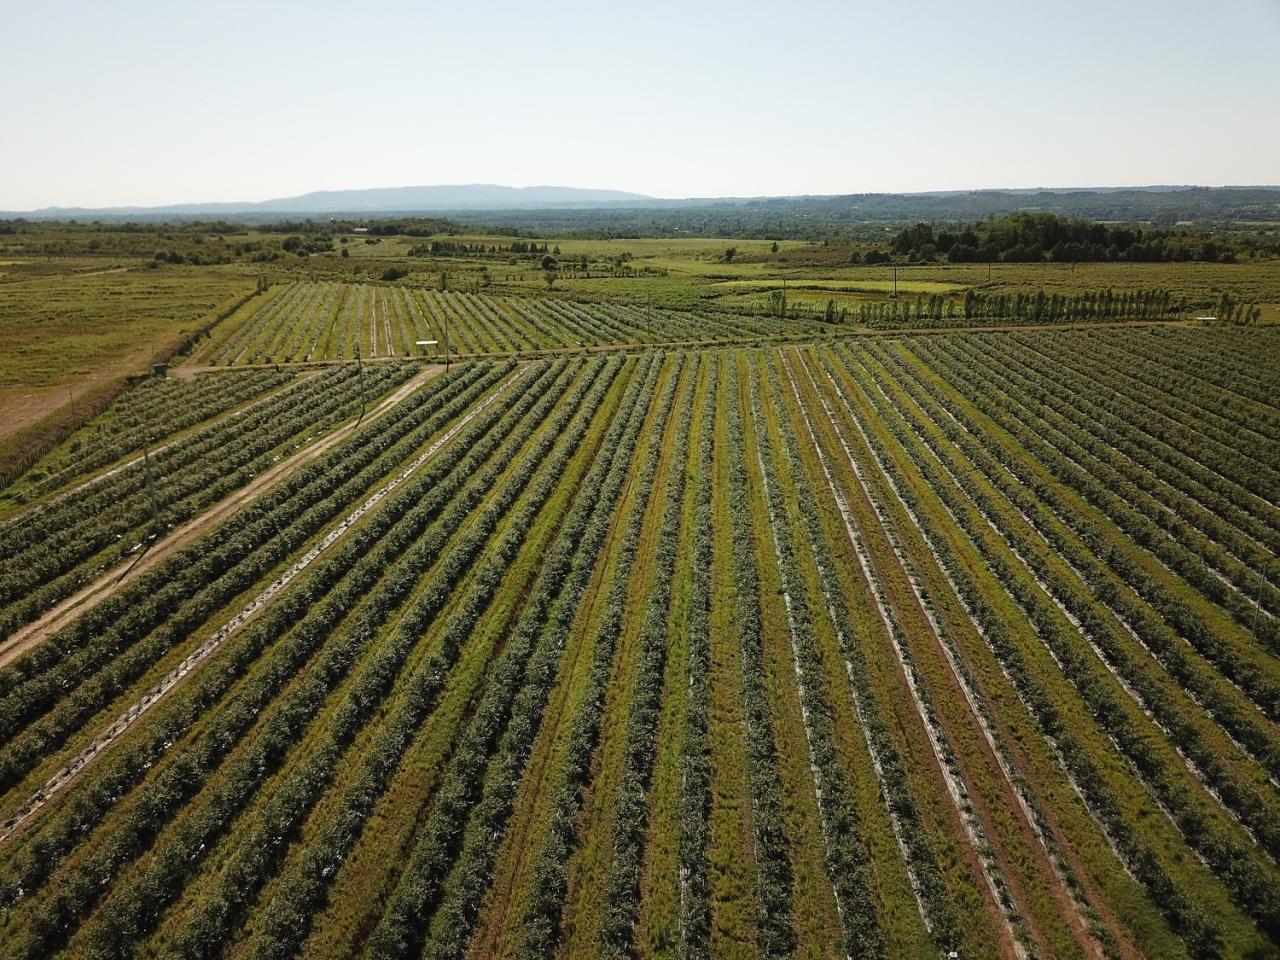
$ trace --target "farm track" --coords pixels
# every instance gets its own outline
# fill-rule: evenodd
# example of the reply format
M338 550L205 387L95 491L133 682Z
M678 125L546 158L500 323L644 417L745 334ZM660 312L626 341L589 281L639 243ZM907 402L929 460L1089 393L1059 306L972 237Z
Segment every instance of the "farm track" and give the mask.
M144 456L140 454L129 459L117 462L66 489L56 488L29 506L0 521L0 530L19 525L36 517L42 512L90 488L103 481L143 462ZM202 420L174 434L160 444L150 448L148 452L149 456L158 456L170 449L184 438L202 429L250 414L258 404L287 389L294 381L287 381L257 393L237 406ZM301 377L314 377L319 371L302 371ZM176 379L195 379L191 376Z
M120 589L127 577L135 577L157 566L234 513L277 482L303 465L319 458L364 425L375 421L440 371L441 367L428 367L387 396L361 419L346 423L259 474L251 481L180 527L151 544L141 557L117 565L27 625L17 630L0 644L0 668L9 663L76 618Z

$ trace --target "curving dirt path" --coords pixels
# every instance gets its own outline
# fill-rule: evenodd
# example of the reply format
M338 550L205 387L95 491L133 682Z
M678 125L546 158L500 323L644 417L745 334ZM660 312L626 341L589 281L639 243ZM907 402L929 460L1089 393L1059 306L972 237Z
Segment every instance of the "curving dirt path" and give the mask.
M142 555L117 565L47 611L36 620L22 627L0 643L0 668L40 643L88 609L115 593L127 578L150 570L188 545L198 537L231 515L286 475L319 457L350 436L362 425L374 421L396 406L428 380L444 369L442 365L431 365L407 381L386 397L360 420L350 421L264 471L247 484L153 543Z

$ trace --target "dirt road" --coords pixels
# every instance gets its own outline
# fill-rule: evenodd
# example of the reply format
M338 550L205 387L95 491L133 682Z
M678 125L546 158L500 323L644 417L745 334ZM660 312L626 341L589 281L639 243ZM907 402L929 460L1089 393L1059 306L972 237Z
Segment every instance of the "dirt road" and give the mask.
M185 547L202 534L231 515L291 472L316 459L353 434L357 428L378 419L443 369L439 364L425 368L386 397L359 421L352 421L334 430L258 475L249 483L155 542L141 558L133 558L105 572L92 582L54 606L33 622L24 626L0 643L0 667L4 666L93 606L110 596L131 578L153 568Z

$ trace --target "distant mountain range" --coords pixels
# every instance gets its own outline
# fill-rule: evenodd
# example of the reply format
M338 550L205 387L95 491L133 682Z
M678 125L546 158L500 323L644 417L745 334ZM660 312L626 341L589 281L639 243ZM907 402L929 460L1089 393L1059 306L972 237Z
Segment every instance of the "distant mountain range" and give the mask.
M35 219L182 220L217 218L258 222L290 217L341 216L347 218L470 214L468 222L582 228L589 220L621 227L633 218L683 219L692 216L726 217L744 228L778 219L838 223L926 220L972 220L1024 210L1036 210L1095 219L1137 220L1218 219L1274 220L1280 217L1280 186L1224 187L1171 186L1005 189L903 193L662 199L631 192L555 186L512 187L490 184L466 184L323 191L257 202L224 202L96 208L50 207L24 212L0 212L0 217L26 217Z
M190 203L150 207L134 206L97 208L50 207L29 211L26 216L57 218L94 216L175 215L297 214L438 212L463 210L610 207L627 207L654 203L654 198L635 193L556 186L514 187L490 184L466 184L318 191L292 197L253 202L224 202Z

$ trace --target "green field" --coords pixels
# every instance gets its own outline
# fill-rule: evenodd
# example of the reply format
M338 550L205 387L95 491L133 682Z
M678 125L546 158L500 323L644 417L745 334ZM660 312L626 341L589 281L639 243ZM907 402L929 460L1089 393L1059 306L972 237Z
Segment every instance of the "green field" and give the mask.
M1264 956L1280 945L1280 808L1275 691L1280 688L1280 340L1272 330L1148 328L812 339L677 351L635 348L532 360L483 358L443 372L402 360L209 373L136 386L20 483L0 535L0 935L6 956L691 956L1094 956ZM277 289L315 312L335 290L320 282ZM224 507L266 467L302 459L232 510ZM214 353L271 341L269 323L256 334L207 341ZM132 453L145 423L161 424L149 468ZM59 605L85 585L106 593L77 611Z
M320 3L4 5L2 50L9 80L0 193L0 960L1280 960L1280 2L1091 4L675 3L629 8Z
M1276 328L1188 321L1222 300L1280 304L1277 264L898 266L865 267L821 242L551 239L513 258L489 250L512 238L440 234L472 249L421 256L423 237L336 235L302 256L288 234L123 233L93 255L90 229L40 235L56 254L5 249L0 288L8 390L52 397L44 416L11 437L0 504L0 955L7 957L890 957L1263 957L1280 950L1280 339ZM168 357L168 378L138 376ZM854 312L829 323L827 302Z

